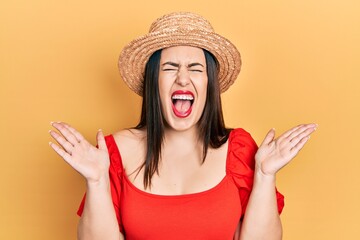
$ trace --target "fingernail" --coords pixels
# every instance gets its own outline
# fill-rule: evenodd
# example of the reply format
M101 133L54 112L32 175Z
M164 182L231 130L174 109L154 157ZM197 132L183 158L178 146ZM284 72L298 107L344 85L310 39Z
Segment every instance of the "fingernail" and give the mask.
M52 143L53 142L49 142L50 147Z

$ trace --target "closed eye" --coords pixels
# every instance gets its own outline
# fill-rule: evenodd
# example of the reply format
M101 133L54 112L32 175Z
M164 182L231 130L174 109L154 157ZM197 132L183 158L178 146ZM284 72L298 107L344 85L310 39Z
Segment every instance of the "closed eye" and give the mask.
M203 72L203 70L197 69L190 69L191 72Z
M202 73L205 67L200 63L196 62L190 64L186 67L192 72L198 72Z
M169 68L165 68L167 69L163 69L163 71L177 71L177 69Z

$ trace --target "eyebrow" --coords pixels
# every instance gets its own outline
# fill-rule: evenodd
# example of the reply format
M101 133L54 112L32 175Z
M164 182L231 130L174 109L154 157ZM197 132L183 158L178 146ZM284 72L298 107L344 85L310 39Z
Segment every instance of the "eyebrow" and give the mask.
M166 65L170 65L174 67L179 67L180 65L180 64L169 61L164 63L163 62L162 66ZM200 66L205 67L200 63L196 62L194 63L190 63L187 67L189 68L195 66Z
M196 63L192 63L188 65L189 68L195 66L199 66L204 67L202 64L195 62Z
M174 67L179 67L180 65L176 63L168 61L168 62L163 63L162 66L166 65L170 65Z

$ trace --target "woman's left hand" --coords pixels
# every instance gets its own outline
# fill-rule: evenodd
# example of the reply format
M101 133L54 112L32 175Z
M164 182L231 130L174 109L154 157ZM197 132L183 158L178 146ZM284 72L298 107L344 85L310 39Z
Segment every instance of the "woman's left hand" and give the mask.
M298 153L303 147L309 138L312 133L316 130L317 124L304 124L295 127L287 131L277 138L275 140L275 130L271 129L266 136L259 148L255 156L256 166L256 170L264 175L269 176L274 176L279 170L290 162Z

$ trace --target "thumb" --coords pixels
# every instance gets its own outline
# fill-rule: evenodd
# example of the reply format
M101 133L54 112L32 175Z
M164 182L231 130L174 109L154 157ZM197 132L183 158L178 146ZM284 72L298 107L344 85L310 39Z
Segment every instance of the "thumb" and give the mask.
M107 148L105 140L104 135L101 129L99 129L97 133L97 137L96 135L97 140L97 144L99 149L103 150Z
M275 135L275 130L273 127L272 130L271 128L265 137L261 145L267 145L271 143L274 139Z

